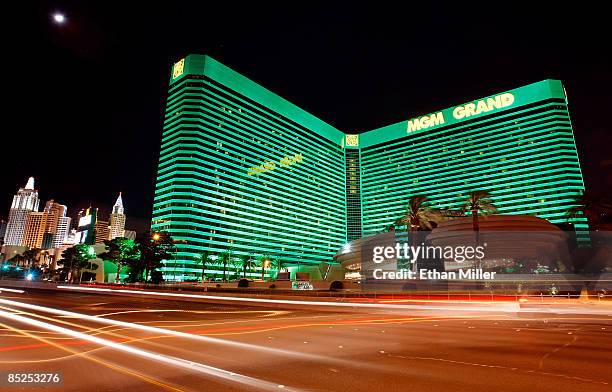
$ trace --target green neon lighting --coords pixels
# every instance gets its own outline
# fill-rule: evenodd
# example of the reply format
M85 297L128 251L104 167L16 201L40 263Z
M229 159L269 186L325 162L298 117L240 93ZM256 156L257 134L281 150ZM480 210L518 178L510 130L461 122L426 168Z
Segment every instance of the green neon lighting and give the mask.
M179 242L176 261L168 261L163 269L166 279L200 279L201 270L196 260L203 251L222 253L231 248L233 256L271 254L290 264L315 265L330 259L349 239L376 233L402 215L411 194L427 194L434 206L459 208L470 190L483 189L489 190L500 213L536 215L556 223L568 222L566 213L584 186L570 118L562 85L557 80L547 80L429 113L408 113L404 121L356 135L346 134L208 56L188 55L180 65L182 72L172 69L162 136L152 224L153 230L167 230ZM473 103L469 117L455 118L452 111L464 109ZM286 156L298 156L302 159L293 165L281 165ZM577 233L588 229L584 219L574 219ZM267 162L276 162L273 170L253 170ZM415 129L415 119L423 119L421 129ZM247 276L260 277L262 271L256 269ZM206 273L220 273L219 267L210 267Z

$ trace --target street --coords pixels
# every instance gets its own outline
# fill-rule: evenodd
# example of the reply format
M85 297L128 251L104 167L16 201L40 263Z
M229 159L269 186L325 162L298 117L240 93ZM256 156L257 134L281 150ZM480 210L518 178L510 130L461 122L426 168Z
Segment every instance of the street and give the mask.
M242 304L201 303L100 294L27 289L23 292L0 292L0 373L59 373L63 379L58 384L38 385L0 384L2 391L209 391L289 390L294 391L557 391L609 391L611 382L610 355L612 351L612 308L602 304L603 312L589 312L590 307L553 305L523 312L491 311L436 311L368 309L348 312L323 307L304 309Z

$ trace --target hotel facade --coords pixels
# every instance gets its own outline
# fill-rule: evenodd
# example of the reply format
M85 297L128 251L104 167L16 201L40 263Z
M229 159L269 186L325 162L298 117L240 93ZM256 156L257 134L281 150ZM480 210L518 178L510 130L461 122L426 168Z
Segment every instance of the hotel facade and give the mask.
M153 210L152 230L169 232L177 241L177 258L163 269L166 279L189 280L200 278L202 270L197 261L203 252L219 253L229 251L234 256L270 256L290 265L313 265L331 261L334 254L348 241L378 233L403 214L409 197L418 194L426 194L435 208L458 209L472 190L489 190L500 214L534 214L555 223L567 222L567 211L584 187L564 90L560 80L546 80L431 113L407 116L407 120L381 128L354 134L346 134L294 105L208 56L189 55L172 66L163 130ZM583 221L575 221L577 231L588 229Z

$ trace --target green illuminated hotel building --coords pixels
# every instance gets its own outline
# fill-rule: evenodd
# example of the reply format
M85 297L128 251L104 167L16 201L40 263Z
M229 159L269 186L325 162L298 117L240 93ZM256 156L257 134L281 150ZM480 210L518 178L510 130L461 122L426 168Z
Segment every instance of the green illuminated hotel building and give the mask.
M233 255L278 257L290 265L314 265L329 260L346 242L379 232L404 213L409 196L425 193L436 207L458 209L471 190L489 190L500 214L533 214L555 223L567 222L567 211L575 197L584 189L565 93L560 81L546 80L435 112L419 115L407 113L408 120L358 134L346 134L294 105L208 56L190 55L173 65L167 100L154 204L152 230L166 230L178 241L176 262L163 268L167 279L194 280L202 274L196 260L205 250L217 254L229 250ZM576 226L578 230L587 228L579 222Z

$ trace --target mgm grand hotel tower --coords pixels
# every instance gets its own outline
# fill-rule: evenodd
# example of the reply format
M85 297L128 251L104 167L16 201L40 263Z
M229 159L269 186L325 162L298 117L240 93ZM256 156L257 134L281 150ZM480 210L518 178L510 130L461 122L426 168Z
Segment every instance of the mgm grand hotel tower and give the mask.
M560 80L545 80L431 113L409 114L404 121L358 134L346 134L206 55L189 55L174 64L171 71L154 200L152 230L169 232L177 242L176 260L162 269L167 280L195 280L201 277L202 267L199 263L202 253L218 254L230 251L232 256L279 258L288 266L318 265L332 260L333 255L349 241L381 232L405 212L408 198L418 194L426 194L434 207L458 210L471 190L489 190L500 214L530 214L558 223L567 222L567 211L584 187L564 90ZM588 226L576 224L577 231Z

